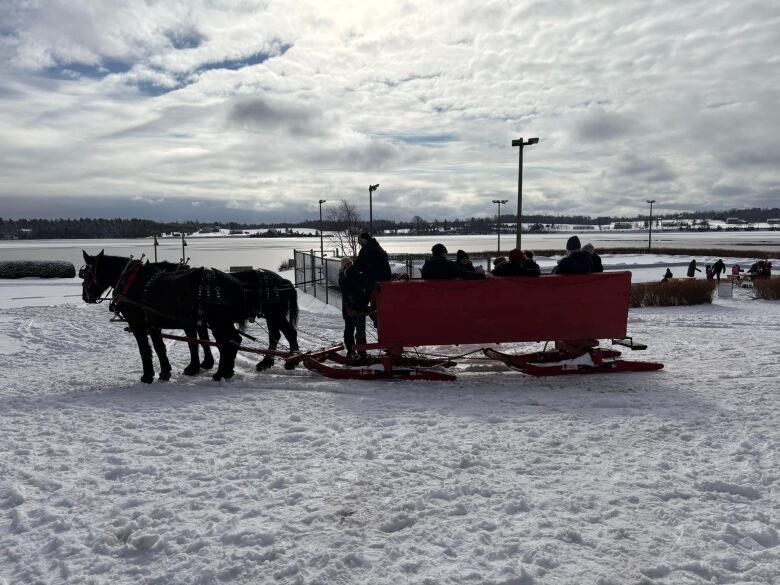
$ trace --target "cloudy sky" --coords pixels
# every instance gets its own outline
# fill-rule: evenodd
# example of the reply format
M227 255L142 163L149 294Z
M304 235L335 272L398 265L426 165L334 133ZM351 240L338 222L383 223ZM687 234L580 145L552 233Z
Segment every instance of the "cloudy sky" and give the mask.
M461 217L493 213L492 198L508 198L507 212L515 212L519 155L511 139L539 136L539 144L525 149L523 211L529 213L631 214L645 212L652 197L658 211L780 206L780 4L777 0L726 2L674 0L603 2L599 0L347 2L312 0L122 0L1 0L0 5L0 217L116 216L179 219L259 221L298 220L317 216L317 199L354 201L367 216L368 184L381 184L374 196L374 216L399 219Z

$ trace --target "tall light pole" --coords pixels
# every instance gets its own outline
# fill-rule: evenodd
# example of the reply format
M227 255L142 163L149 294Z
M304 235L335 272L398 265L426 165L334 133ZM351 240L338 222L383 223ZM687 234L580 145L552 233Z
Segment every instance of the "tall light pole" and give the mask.
M321 253L321 258L324 258L324 252L323 229L322 206L327 200L321 199L319 201L319 229L320 233Z
M369 192L370 204L369 213L370 217L369 224L369 231L372 236L374 236L373 224L372 205L372 196L373 192L377 190L380 184L376 184L374 185L369 185Z
M501 237L500 239L501 231L501 215L500 211L501 207L501 204L506 204L509 200L492 200L492 202L498 205L497 228L498 243L497 244L497 251L500 252L500 245Z
M646 202L650 204L649 228L648 249L649 250L651 250L652 226L652 207L656 200L646 200Z
M517 225L516 248L521 249L522 200L522 179L523 157L523 150L525 146L536 144L540 141L538 137L530 138L525 142L522 138L512 141L512 147L516 146L519 147L519 159L518 182L518 194L517 217Z

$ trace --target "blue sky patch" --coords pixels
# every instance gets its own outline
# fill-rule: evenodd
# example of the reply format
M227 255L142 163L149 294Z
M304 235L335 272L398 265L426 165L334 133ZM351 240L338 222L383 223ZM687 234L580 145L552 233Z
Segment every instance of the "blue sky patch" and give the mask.
M218 69L238 70L247 67L261 64L271 58L283 55L292 47L292 44L282 44L270 51L262 51L245 57L234 59L227 59L220 61L204 64L197 69L197 72Z
M122 73L128 71L132 65L124 61L112 59L103 59L99 65L79 63L73 63L63 64L47 68L43 72L46 77L58 79L77 79L85 77L92 79L101 79L111 74L118 73Z
M453 134L443 134L421 135L412 134L410 135L392 135L390 138L397 141L409 144L433 144L453 142L458 140L457 136Z

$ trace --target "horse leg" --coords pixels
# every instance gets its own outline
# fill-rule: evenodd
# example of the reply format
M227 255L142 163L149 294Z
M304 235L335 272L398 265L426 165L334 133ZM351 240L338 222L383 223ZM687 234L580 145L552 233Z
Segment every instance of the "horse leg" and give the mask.
M240 340L239 336L231 324L226 325L222 324L218 326L212 326L212 330L220 353L220 357L217 370L212 377L215 381L231 378L234 374L234 370L235 358Z
M160 329L150 327L149 332L156 355L157 354L160 365L160 370L159 379L163 381L169 380L171 376L171 366L167 356L167 349L162 337Z
M147 333L147 329L144 323L135 323L131 322L130 325L131 330L136 340L141 358L143 370L143 374L140 380L144 383L151 383L154 379L154 371L152 359L152 350L149 344Z
M214 358L209 345L203 345L204 358L200 365L201 368L207 370L213 368L214 364ZM198 338L203 341L210 341L208 330L208 326L204 323L198 327Z
M281 331L288 343L291 353L299 353L299 348L297 338L297 332L288 319L281 315L279 316L279 326ZM295 363L285 363L285 369L291 370L295 368Z
M190 342L189 341L188 346L190 353L190 362L183 371L184 374L189 376L198 374L200 370L199 355L199 344ZM184 328L185 335L193 340L198 333L195 326L189 326Z
M268 328L269 338L269 350L275 351L281 336L278 320L272 315L268 315L266 318L266 323ZM273 366L274 362L274 357L271 355L266 355L261 361L256 364L256 371L263 371Z

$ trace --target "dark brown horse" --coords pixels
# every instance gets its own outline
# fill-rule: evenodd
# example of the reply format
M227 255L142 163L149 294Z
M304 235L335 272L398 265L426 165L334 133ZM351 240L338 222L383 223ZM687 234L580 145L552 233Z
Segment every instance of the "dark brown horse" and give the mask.
M160 380L170 379L171 369L164 342L160 334L161 329L184 329L188 337L195 337L198 322L203 323L211 328L220 353L219 365L212 379L219 380L232 377L236 353L241 340L234 323L243 324L249 311L245 305L243 285L232 277L219 271L202 268L174 273L170 273L125 257L108 256L102 251L94 257L83 252L85 263L79 274L83 281L83 301L95 304L109 288L114 288L113 305L125 318L138 343L143 369L142 382L151 383L155 377L148 337L150 337L160 363ZM197 363L197 348L194 356L189 367Z

